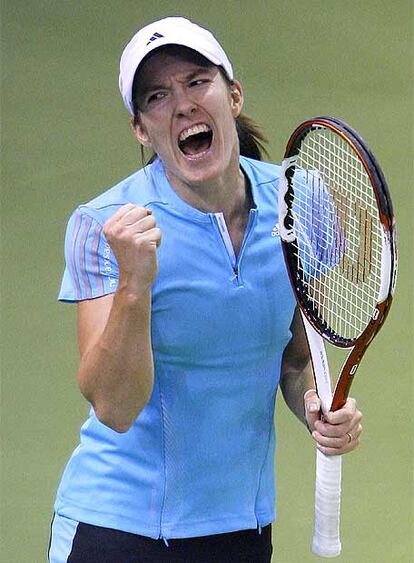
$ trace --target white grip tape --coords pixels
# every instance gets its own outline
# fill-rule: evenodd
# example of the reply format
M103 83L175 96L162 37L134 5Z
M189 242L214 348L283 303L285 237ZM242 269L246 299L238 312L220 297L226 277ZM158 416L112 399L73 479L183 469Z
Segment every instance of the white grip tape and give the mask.
M326 456L317 449L316 465L315 506L313 539L312 540L312 553L324 557L334 557L340 554L341 550L340 533L340 508L341 486L341 474L342 460L341 456ZM314 374L319 396L322 404L322 411L326 414L330 409L332 398L331 382L328 362L323 339L314 329L303 313L302 316L311 354Z
M341 456L326 456L317 449L316 470L315 503L314 527L312 543L312 552L317 555L324 557L334 557L339 555L341 551L340 532L340 508L341 486L341 474L342 460Z

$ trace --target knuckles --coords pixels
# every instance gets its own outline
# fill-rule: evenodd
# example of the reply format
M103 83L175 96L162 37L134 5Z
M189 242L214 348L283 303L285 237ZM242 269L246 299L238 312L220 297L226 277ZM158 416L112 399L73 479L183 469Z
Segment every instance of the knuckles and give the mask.
M142 235L145 235L148 231L156 228L156 220L150 211L142 207L127 204L122 208L103 225L103 233L109 243L118 243L116 242L126 243L130 242L137 243ZM160 238L160 232L158 228L156 236Z

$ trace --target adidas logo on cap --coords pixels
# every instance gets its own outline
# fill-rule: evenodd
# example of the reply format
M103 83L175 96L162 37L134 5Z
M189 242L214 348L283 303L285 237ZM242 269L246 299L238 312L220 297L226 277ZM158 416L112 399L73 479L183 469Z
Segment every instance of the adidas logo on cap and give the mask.
M151 37L147 43L146 42L146 46L147 46L152 42L160 38L164 37L163 35L157 32L155 32Z

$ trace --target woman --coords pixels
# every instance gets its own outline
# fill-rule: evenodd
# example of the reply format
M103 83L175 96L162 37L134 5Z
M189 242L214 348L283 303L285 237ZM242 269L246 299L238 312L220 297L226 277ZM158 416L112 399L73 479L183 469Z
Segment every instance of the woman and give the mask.
M314 390L306 341L284 266L279 240L271 234L277 222L276 195L279 167L260 161L262 137L248 119L242 116L243 90L224 51L210 32L183 18L165 18L141 29L125 48L120 65L120 88L138 142L154 151L154 162L87 204L79 207L69 221L66 242L66 266L60 299L77 302L80 358L79 387L93 408L81 431L81 442L66 467L57 495L49 558L51 562L137 562L270 562L272 549L270 523L275 519L274 468L275 433L272 422L278 382L289 407L308 427L323 452L340 454L355 449L359 440L361 415L352 399L323 423L319 418L320 403Z

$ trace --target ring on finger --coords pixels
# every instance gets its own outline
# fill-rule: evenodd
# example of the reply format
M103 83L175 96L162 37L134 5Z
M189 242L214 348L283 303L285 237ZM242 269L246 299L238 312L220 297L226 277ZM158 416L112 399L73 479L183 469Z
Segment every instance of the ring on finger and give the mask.
M351 442L353 438L353 437L350 433L350 432L345 433L347 434L348 438L348 444L351 443Z

